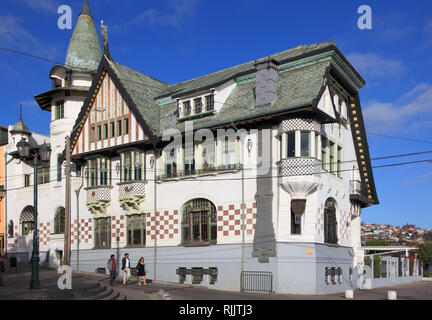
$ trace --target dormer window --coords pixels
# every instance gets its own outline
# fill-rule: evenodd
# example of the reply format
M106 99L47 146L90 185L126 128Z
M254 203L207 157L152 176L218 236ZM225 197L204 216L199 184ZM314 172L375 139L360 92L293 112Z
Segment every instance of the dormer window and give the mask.
M183 102L183 115L186 117L191 115L191 105L190 100Z
M213 95L209 95L205 97L206 103L206 110L207 112L212 111L214 111L214 95L212 94Z
M203 110L203 106L202 99L201 97L199 98L194 99L194 113L196 114L200 114Z

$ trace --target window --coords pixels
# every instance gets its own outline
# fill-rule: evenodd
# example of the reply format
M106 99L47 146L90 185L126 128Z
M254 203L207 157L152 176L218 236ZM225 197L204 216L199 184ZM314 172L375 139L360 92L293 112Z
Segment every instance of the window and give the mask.
M24 187L29 187L31 184L30 179L31 175L30 174L26 174L25 176L24 174Z
M190 101L186 101L184 102L183 103L183 113L185 114L182 114L186 117L191 115L191 105Z
M99 219L94 219L95 224L94 229L95 235L94 240L94 244L95 248L110 248L111 246L111 218L97 218Z
M176 161L177 163L176 156L176 149L174 148L168 152L165 153L166 175L168 177L166 178L175 177L177 176L177 166Z
M122 181L131 181L132 179L132 157L131 152L125 152L124 154L123 152L122 169L123 167L122 174Z
M338 146L337 149L338 149L337 158L337 174L339 178L343 178L343 169L342 165L343 149L342 147Z
M144 153L140 151L134 151L133 154L134 154L133 159L133 169L134 167L133 174L133 179L136 181L140 181L144 180Z
M21 231L22 236L27 236L34 228L34 210L33 206L26 206L21 213L20 217Z
M127 135L129 134L129 119L127 118L125 119L124 120L124 134Z
M57 157L57 180L59 183L62 179L62 163L61 159L62 155L60 154L58 154Z
M223 160L223 165L228 166L235 165L236 163L236 150L237 140L233 140L226 136L224 140L223 147L223 154L222 152Z
M215 110L214 109L214 95L209 95L205 97L206 106L206 110L207 112Z
M337 229L336 206L335 201L332 199L328 199L325 204L324 217L324 242L326 243L333 244L337 244L338 242Z
M111 134L110 137L113 138L115 137L115 124L116 123L112 122L110 124L110 130Z
M296 155L295 132L291 132L287 134L287 157L290 158L295 157Z
M202 98L200 97L201 98L194 99L194 112L195 114L199 114L201 113L203 108L201 107L203 107Z
M202 143L202 170L206 171L211 170L214 168L215 160L215 143L207 143L206 141Z
M187 175L195 174L195 149L196 145L195 144L191 147L193 148L185 148L184 151L184 174Z
M108 124L106 124L108 123L104 124L103 134L103 138L104 140L108 138Z
M144 152L136 150L134 151L130 151L122 153L121 158L122 156L122 182L130 181L134 180L135 181L142 181L144 178Z
M95 136L96 130L94 126L92 126L90 132L90 142L95 142Z
M146 214L142 214L138 215L133 215L127 216L127 246L145 246L146 240L146 228L145 230L146 222Z
M109 160L106 158L100 158L99 161L99 185L102 186L107 186L110 184L108 180L109 172Z
M323 170L328 171L328 159L327 155L328 155L327 149L327 145L328 141L325 137L322 136L321 150L322 154L321 156L322 160L322 166Z
M306 207L306 200L300 200L296 199L298 200L292 200L291 203L291 234L294 235L301 235L302 214L303 215L304 214Z
M8 238L13 238L14 236L14 222L11 220L10 219L8 226Z
M97 186L98 183L97 182L97 160L95 159L88 161L88 170L89 168L88 183L89 187L93 187Z
M101 125L98 125L97 128L97 141L100 141L102 138L102 129Z
M217 213L216 208L213 203L205 199L196 199L184 204L182 212L182 245L201 245L216 244L217 238Z
M54 234L63 234L65 231L65 208L61 207L57 209L54 220Z
M329 143L330 155L330 161L329 159L330 167L330 172L333 174L335 174L336 169L335 156L335 143L334 143L330 141Z
M49 181L50 177L50 168L48 167L38 167L38 174L37 178L38 184L45 184L51 182Z
M293 212L291 212L291 234L296 235L301 235L301 215L298 215Z
M119 120L117 122L117 136L121 136L122 134L122 122L123 121Z
M320 136L317 132L315 135L315 158L318 159L319 159L319 150L320 152L319 147Z
M63 119L64 117L64 102L65 101L61 100L56 102L55 103L54 120Z
M310 140L310 132L301 132L301 156L304 157L310 157L311 155L310 149L311 145Z

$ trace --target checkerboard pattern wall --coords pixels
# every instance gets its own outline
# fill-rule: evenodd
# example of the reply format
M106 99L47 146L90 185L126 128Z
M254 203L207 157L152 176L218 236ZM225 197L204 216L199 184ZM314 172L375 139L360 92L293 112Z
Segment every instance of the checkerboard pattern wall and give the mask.
M349 240L350 238L350 233L351 217L351 213L346 211L342 212L340 212L339 229L339 233L341 240Z
M242 227L242 204L230 204L228 205L218 206L218 220L217 224L218 230L218 236L228 237L239 236L241 235ZM252 203L249 207L246 203L245 214L245 225L246 235L253 235L254 230L256 229L257 211L257 207L256 203Z
M93 220L94 219L91 218L87 219L82 219L80 220L79 231L79 239L78 238L78 220L75 219L72 225L71 226L71 244L77 244L79 240L80 244L88 244L91 239L92 241L93 235Z
M126 238L126 219L125 215L120 215L119 217L113 216L111 218L111 228L112 236L111 243L113 244L119 242L124 242Z
M39 225L39 240L40 246L47 246L49 241L50 241L51 227L51 223L49 222L45 223L47 224L41 223Z
M170 211L166 210L164 211L156 212L156 219L152 213L146 213L147 237L150 237L151 240L155 240L157 234L158 240L173 239L179 232L180 223L179 210L174 210ZM156 232L156 225L158 230Z
M316 234L320 236L324 236L324 212L323 205L321 205L321 208L318 208L316 220Z
M293 118L291 119L285 120L281 123L279 128L279 132L285 132L297 130L318 131L322 130L319 122L313 119L309 118Z

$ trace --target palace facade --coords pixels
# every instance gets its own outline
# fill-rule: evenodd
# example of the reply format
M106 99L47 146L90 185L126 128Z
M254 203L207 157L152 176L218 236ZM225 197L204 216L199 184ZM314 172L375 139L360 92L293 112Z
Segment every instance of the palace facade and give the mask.
M150 279L197 284L227 290L253 290L260 276L274 293L328 294L358 287L357 280L362 273L363 257L360 238L361 209L378 204L359 95L365 82L332 41L301 46L174 85L155 79L116 62L109 53L107 35L103 32L103 50L86 0L69 45L65 66L55 66L50 73L52 89L35 97L41 109L52 114L50 138L30 133L22 121L9 128L8 176L18 177L8 182L7 210L9 223L14 231L8 239L8 250L23 258L30 258L32 222L32 167L13 158L17 142L24 138L36 147L47 141L52 150L50 167L39 169L39 237L42 263L52 266L60 265L63 257L65 222L64 217L65 183L63 166L66 136L70 135L73 166L72 180L71 225L72 267L76 269L93 272L98 268L104 268L109 255L116 254L119 260L127 251L135 264L141 256L145 258Z

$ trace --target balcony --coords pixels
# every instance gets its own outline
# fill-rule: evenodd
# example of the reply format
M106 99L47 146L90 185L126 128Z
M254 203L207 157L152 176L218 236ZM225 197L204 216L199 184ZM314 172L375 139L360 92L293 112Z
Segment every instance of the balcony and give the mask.
M173 170L172 172L157 176L157 181L179 180L190 177L192 178L201 176L205 176L209 175L209 176L226 173L230 173L238 171L242 169L242 164L231 164L229 165L223 165L215 167L208 167L204 169L194 170Z
M110 202L111 200L111 191L112 187L110 186L99 186L97 187L92 187L86 188L87 192L87 201L97 201Z
M107 207L109 206L111 199L111 192L112 186L99 186L97 187L92 187L86 188L87 192L87 206L96 217L105 216L107 215Z
M357 180L351 180L350 183L350 200L353 201L359 202L366 205L373 203L375 201L371 198L369 198L368 188L367 184Z
M119 188L119 202L129 214L136 212L139 212L140 208L140 204L144 202L145 198L145 186L147 183L147 181L129 181L127 182L123 182L118 184Z

